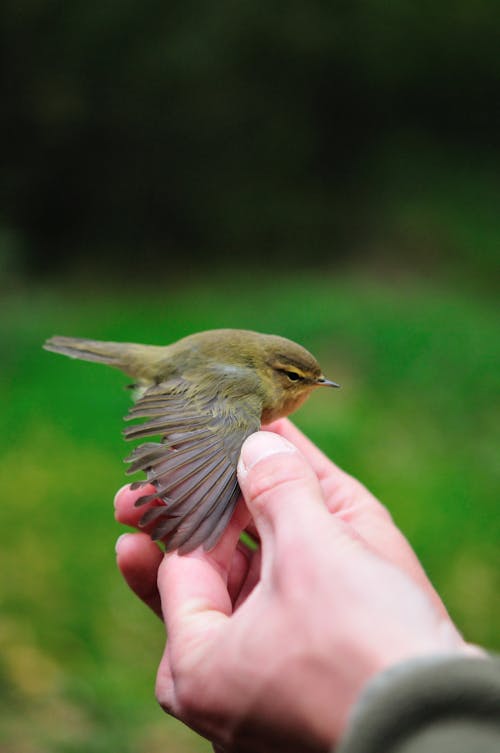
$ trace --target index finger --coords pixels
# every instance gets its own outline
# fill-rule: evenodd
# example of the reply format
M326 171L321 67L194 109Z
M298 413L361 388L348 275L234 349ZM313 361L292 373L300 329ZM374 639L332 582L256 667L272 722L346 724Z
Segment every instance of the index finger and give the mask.
M344 482L352 478L334 463L307 437L287 418L281 418L268 425L261 427L265 430L272 431L282 436L290 441L306 458L316 474L320 481L326 477L336 473Z
M302 454L307 460L317 477L322 487L326 505L331 513L343 515L354 507L358 508L360 502L362 507L378 507L375 499L362 484L349 474L341 469L331 460L289 420L285 418L274 422L268 426L262 428L275 432L291 442Z

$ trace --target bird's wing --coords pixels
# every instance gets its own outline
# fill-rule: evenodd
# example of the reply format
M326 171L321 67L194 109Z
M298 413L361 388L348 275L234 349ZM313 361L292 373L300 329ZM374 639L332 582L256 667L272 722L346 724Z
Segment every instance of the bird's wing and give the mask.
M153 524L152 539L165 541L167 551L189 552L201 544L208 550L215 545L230 519L239 495L236 470L241 445L247 436L259 429L261 406L256 397L241 390L239 396L221 395L220 385L212 382L200 387L183 378L161 383L148 389L126 416L126 420L142 417L147 419L142 423L130 426L124 432L127 439L161 435L161 442L148 442L136 447L126 461L132 463L127 473L143 470L147 473L147 482L155 485L156 493L140 498L136 504L143 504L158 498L165 504L149 509L140 521L141 526Z

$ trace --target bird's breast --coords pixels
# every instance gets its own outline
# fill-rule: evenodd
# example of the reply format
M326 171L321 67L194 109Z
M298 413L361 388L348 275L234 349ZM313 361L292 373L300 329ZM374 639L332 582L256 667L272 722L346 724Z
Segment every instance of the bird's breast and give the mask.
M266 403L263 408L261 420L263 424L268 424L280 418L286 417L298 409L305 401L309 395L308 391L292 396L281 394L276 394L273 400Z

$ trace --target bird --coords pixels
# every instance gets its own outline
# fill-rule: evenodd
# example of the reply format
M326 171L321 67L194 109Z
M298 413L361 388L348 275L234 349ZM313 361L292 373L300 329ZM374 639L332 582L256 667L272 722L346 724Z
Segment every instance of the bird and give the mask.
M144 495L137 500L136 506L152 503L139 521L139 527L148 527L152 540L163 542L165 551L186 554L201 545L208 552L216 545L229 522L240 494L236 470L241 447L245 439L264 425L295 411L317 386L340 387L337 383L325 378L315 357L300 345L284 337L239 329L217 329L194 333L166 346L102 341L62 336L51 337L42 345L46 350L78 359L102 363L118 368L132 378L135 402L125 417L126 421L143 420L127 427L123 432L126 440L149 439L134 449L124 461L130 463L127 474L144 471L147 480L132 483L134 489L151 483L155 488L154 493Z

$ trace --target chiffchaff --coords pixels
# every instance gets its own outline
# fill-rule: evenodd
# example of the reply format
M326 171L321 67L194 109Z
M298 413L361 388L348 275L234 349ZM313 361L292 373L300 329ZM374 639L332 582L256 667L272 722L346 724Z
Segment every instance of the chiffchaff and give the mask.
M45 342L44 349L76 358L104 363L119 368L135 380L136 402L125 419L146 418L145 422L128 427L124 432L127 439L161 435L161 442L149 442L139 445L125 461L132 463L127 473L143 470L147 472L147 481L156 487L155 493L144 496L138 502L142 504L159 499L158 506L150 507L141 520L141 526L153 526L152 538L165 541L167 551L189 552L202 543L207 550L215 545L229 521L239 495L236 470L241 445L247 436L259 429L260 425L290 414L301 405L313 389L319 386L339 386L324 377L315 358L301 346L283 337L233 329L222 329L193 334L165 347L126 343L105 342L57 336Z

